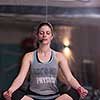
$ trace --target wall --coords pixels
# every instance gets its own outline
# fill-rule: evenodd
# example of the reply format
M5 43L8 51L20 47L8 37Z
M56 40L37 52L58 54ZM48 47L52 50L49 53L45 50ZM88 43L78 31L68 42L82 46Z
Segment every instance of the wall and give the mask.
M29 37L33 34L31 34L32 29L30 28L33 28L28 25L19 24L15 23L11 24L13 23L0 23L0 72L1 70L0 75L1 76L3 77L0 77L0 92L5 89L8 88L11 83L18 73L19 71L21 59L24 53L24 49L22 48L22 44L21 44L24 39Z
M73 30L72 35L73 33L72 37L73 35L72 39L73 47L72 45L75 59L76 63L75 61L75 66L77 66L77 75L79 79L80 79L83 84L92 85L94 86L92 87L99 88L100 88L100 84L99 86L100 82L99 79L100 75L99 73L100 67L99 69L100 64L99 62L100 54L99 49L100 51L100 44L99 46L100 38L99 40L100 34L100 27L96 26L91 26L93 25L87 26L88 25L83 26L85 25L81 25L79 26L75 26L75 30ZM85 73L85 77L83 74ZM86 76L87 73L88 76Z
M14 44L12 43L16 44L20 43L22 40L23 39L26 37L30 36L31 34L30 33L32 30L30 26L28 25L21 24L11 23L13 24L9 23L1 23L0 26L0 45L1 43L6 44L6 43L9 44Z

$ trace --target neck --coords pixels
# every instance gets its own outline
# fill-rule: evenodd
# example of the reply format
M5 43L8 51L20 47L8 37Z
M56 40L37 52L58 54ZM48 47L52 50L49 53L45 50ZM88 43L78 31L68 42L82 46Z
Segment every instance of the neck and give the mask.
M50 46L44 45L45 46L41 45L40 45L38 49L39 52L44 53L50 52L51 49Z

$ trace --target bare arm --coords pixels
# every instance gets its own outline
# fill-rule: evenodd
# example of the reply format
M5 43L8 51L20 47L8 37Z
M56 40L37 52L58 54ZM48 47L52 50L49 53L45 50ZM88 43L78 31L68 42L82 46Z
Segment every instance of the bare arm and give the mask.
M60 66L59 70L60 69L62 73L64 78L65 78L65 82L67 82L74 88L76 89L81 86L80 85L79 83L73 76L68 65L68 63L66 59L63 55L62 53L58 53L57 55L58 57L56 58L59 58L59 68Z
M59 68L58 77L58 78L61 82L67 86L67 90L69 90L71 87L69 83L65 78L65 77L62 72L61 68Z
M83 98L87 95L88 91L82 87L72 74L68 65L68 63L66 59L62 53L57 53L57 57L59 62L59 68L60 68L62 73L63 73L65 80L65 82L70 84L70 86L77 90L81 87L82 92L81 90L82 93L80 93L80 96Z
M31 60L31 58L32 58L30 53L26 53L28 54L25 54L24 58L23 56L22 65L20 71L18 75L15 79L12 84L8 90L4 92L4 96L5 96L9 95L11 98L12 93L20 87L23 83L25 79L28 72Z

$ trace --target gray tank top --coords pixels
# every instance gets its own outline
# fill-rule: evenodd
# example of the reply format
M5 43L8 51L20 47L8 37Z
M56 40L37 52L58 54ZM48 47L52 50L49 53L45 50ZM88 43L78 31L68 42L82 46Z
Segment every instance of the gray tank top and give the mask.
M29 88L33 93L32 97L34 97L40 99L51 99L56 97L60 95L58 93L59 91L57 87L57 78L58 70L58 66L57 62L55 58L56 57L55 52L56 51L51 50L51 57L49 61L44 63L43 63L40 61L39 61L37 53L37 50L35 50L34 53L34 58L32 64L31 62L31 67L30 82L30 88ZM35 94L39 94L40 95L35 95Z

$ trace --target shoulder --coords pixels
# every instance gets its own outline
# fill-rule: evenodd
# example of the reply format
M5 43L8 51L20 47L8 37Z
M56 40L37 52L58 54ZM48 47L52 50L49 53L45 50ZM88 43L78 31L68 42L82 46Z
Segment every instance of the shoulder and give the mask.
M30 60L30 62L33 58L34 54L33 55L34 51L31 52L25 53L23 59L24 60Z
M52 49L53 51L54 53L55 51L56 59L58 60L62 59L66 59L64 54L62 52L56 51Z
M56 52L56 56L59 57L64 57L63 53L61 52Z
M65 57L63 53L61 52L54 51L56 52L56 57L57 61L60 61L65 59Z
M29 52L25 54L24 57L31 57L33 54L33 52Z

